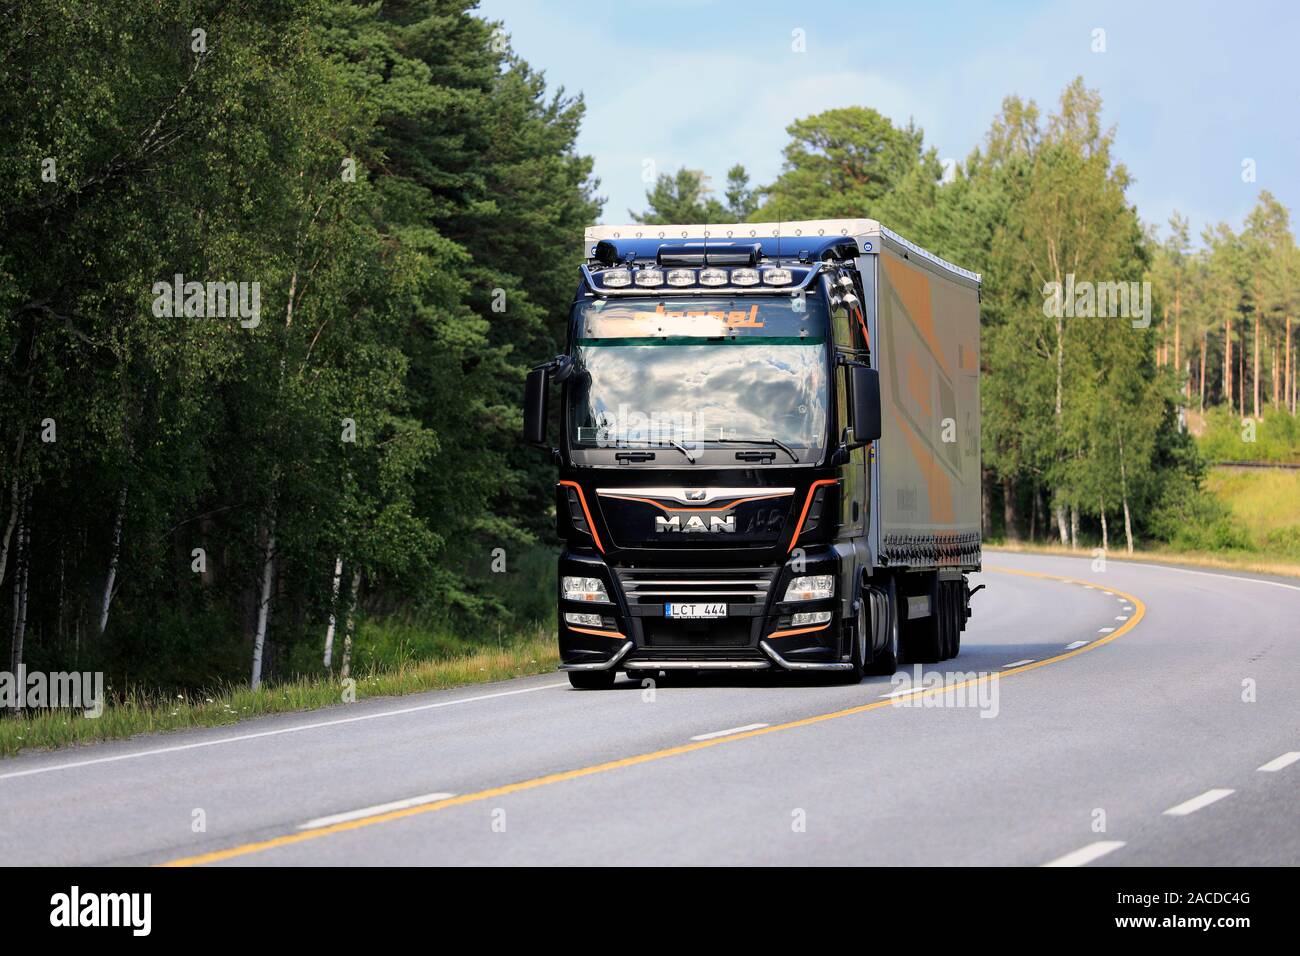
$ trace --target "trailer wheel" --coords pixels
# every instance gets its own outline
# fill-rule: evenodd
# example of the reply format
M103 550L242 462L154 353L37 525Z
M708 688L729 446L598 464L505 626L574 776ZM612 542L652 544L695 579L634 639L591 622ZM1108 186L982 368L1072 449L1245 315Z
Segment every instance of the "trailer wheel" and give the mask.
M950 584L946 581L939 581L936 588L936 597L934 603L934 613L938 615L938 627L941 639L941 660L948 660L955 655L954 636L952 626L953 621Z
M915 620L908 620L904 629L904 648L907 661L917 663L935 663L943 659L945 649L942 629L940 625L940 614L942 589L938 587L934 576L928 577L929 585L926 591L931 597L930 613L926 616ZM900 603L904 599L900 594Z
M568 672L569 682L574 689L592 690L608 689L613 686L615 679L615 672L611 670L577 671Z
M892 577L885 592L885 613L887 617L887 641L885 647L873 653L871 664L867 667L866 672L873 675L891 675L895 673L901 661L901 642L897 587Z
M961 644L961 634L964 622L963 617L964 610L963 601L963 586L961 581L949 583L949 603L948 601L951 658L955 658L960 654Z

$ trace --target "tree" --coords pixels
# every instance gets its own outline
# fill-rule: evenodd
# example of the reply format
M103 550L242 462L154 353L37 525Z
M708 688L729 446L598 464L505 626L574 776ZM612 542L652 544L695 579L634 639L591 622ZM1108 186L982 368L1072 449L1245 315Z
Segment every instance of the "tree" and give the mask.
M646 193L647 211L639 214L629 210L629 215L637 222L657 225L679 223L686 224L720 222L730 218L727 208L712 197L708 177L702 172L682 167L674 175L660 174L651 190Z
M836 218L848 215L871 216L881 200L898 187L922 159L923 132L910 123L900 130L876 110L866 107L835 108L794 122L786 129L792 140L784 149L785 165L775 181L761 190L761 204L752 217L756 220Z

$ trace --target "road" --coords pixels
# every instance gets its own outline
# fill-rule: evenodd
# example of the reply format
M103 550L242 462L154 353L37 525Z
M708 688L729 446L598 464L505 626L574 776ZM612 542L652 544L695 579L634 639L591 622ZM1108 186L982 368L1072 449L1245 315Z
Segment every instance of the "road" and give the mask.
M1300 581L1112 562L1098 572L1084 559L989 552L960 657L923 673L949 675L953 690L904 692L886 677L840 687L784 675L684 677L650 689L621 680L607 692L572 691L559 674L329 709L0 761L0 859L9 864L313 865L318 864L568 864L1245 865L1300 864Z

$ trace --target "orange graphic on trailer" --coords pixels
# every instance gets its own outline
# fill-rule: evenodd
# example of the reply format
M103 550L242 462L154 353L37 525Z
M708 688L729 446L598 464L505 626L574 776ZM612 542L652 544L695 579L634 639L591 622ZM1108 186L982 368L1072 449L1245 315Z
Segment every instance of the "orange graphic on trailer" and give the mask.
M907 265L886 255L881 260L889 281L922 338L929 347L934 359L946 375L951 377L952 373L944 356L944 351L937 338L931 300L931 292L929 280L921 270Z

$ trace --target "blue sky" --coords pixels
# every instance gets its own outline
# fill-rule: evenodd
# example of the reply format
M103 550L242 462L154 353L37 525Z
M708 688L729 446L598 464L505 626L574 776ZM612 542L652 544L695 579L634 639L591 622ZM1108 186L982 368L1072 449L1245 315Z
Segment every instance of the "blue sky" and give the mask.
M1136 180L1128 193L1144 221L1163 225L1174 209L1189 217L1194 231L1223 219L1238 227L1262 188L1271 191L1296 214L1300 204L1300 3L1020 2L976 3L730 3L677 0L610 4L481 0L482 14L503 22L514 48L554 85L584 94L588 111L578 146L595 159L606 223L627 222L627 208L643 210L647 160L661 173L683 166L705 170L720 193L728 167L743 161L755 183L770 183L780 168L786 126L795 118L846 105L873 106L898 124L913 119L942 158L962 159L981 142L1005 94L1033 98L1046 113L1076 74L1102 94L1107 122L1117 127L1116 154ZM1256 182L1242 182L1242 162L1254 159ZM806 52L792 51L794 30L804 31ZM1092 52L1096 29L1105 30L1105 52Z

